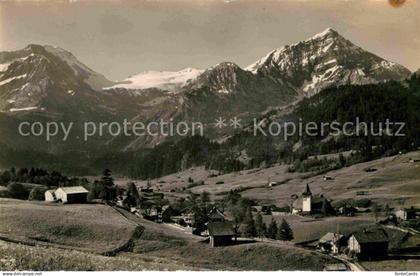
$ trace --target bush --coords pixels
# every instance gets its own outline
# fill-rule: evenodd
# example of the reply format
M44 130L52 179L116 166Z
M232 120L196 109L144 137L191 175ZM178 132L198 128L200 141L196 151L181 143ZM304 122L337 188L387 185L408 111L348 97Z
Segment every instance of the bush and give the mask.
M13 198L22 199L27 199L29 194L29 192L27 188L23 185L19 183L10 183L7 187L9 196Z
M45 193L46 189L44 188L38 187L34 187L30 192L28 198L28 200L35 200L44 201L45 199Z

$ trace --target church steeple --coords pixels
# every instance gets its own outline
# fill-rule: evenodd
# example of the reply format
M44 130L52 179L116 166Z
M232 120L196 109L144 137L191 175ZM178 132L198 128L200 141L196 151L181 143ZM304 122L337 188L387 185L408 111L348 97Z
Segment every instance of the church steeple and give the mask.
M306 184L306 186L305 191L301 194L304 196L311 196L312 194L312 193L309 187L309 184Z

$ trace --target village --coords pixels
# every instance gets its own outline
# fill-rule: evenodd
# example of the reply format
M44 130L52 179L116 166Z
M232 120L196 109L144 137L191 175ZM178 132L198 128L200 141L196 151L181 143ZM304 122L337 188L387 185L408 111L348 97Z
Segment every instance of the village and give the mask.
M245 212L251 212L251 219L244 217L248 214L239 215L228 211L223 211L221 205L212 203L202 195L195 199L198 205L181 209L168 203L163 194L155 191L149 185L138 189L132 186L128 189L123 190L114 203L116 208L121 208L158 224L170 224L182 231L206 238L210 247L231 246L239 242L262 242L291 241L293 237L293 230L285 219L279 226L273 220L268 227L257 216L275 214L280 215L289 213L296 216L303 217L343 216L352 217L362 213L375 212L367 208L355 207L347 205L335 210L331 204L331 200L326 197L312 193L308 184L300 195L294 198L289 212L276 211L272 206L249 206ZM393 211L387 210L385 219L376 226L363 227L356 231L344 234L339 231L324 233L319 240L302 243L297 245L331 255L343 262L340 264L333 264L325 266L324 270L331 271L364 270L356 261L365 260L382 260L387 258L391 239L385 228L388 224L395 227L420 220L420 209L410 207ZM80 185L75 187L63 187L56 190L49 190L45 192L45 200L51 202L58 202L67 204L76 203L87 203L88 191ZM242 226L239 226L238 219L241 215L244 216ZM329 176L323 176L324 181L330 180ZM420 234L420 232L411 229L411 233ZM253 222L253 216L257 218Z
M293 248L301 248L331 258L322 268L327 271L365 270L366 263L391 260L415 260L419 258L419 233L420 209L411 205L391 207L387 204L380 206L371 201L364 193L356 192L361 199L336 200L335 195L313 192L314 181L302 181L300 193L293 190L283 196L290 199L287 205L268 204L243 195L243 190L234 187L224 193L211 194L205 190L193 190L197 188L207 187L201 182L197 183L191 176L184 178L175 178L191 188L180 195L166 181L161 179L138 182L114 180L109 170L105 170L100 179L66 179L67 185L56 187L49 185L17 183L10 181L7 187L9 196L17 198L13 192L20 191L25 187L31 190L20 199L38 200L39 204L47 206L76 206L80 208L98 205L108 206L133 223L147 225L155 229L170 229L171 233L177 233L185 239L207 244L207 248L234 248L243 244L286 245ZM329 174L318 176L319 182L328 185L335 180L339 175ZM280 182L267 177L263 189L271 189L281 186ZM209 178L216 182L215 187L229 184L215 178L211 172ZM377 171L370 165L360 173L367 174ZM38 182L36 170L27 172ZM26 171L21 170L10 174L25 175ZM410 158L406 164L411 167L415 162ZM66 177L56 176L61 182ZM411 245L402 247L402 243ZM2 197L7 196L3 190ZM167 185L167 191L162 187Z

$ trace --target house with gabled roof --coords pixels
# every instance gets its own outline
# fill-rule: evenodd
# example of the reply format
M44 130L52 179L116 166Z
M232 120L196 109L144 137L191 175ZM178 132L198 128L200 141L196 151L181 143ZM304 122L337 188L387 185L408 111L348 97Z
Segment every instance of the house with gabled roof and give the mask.
M88 190L86 189L82 186L72 186L70 187L61 187L57 189L54 193L57 200L63 203L86 203L87 201Z
M235 232L232 223L227 221L222 221L224 222L209 222L207 226L208 232L210 239L210 243L211 247L227 245L231 243L232 242L232 238L235 236Z
M386 257L388 252L389 240L388 236L385 230L381 228L376 228L374 229L365 229L355 232L351 234L348 240L348 249L351 254L355 254L358 258L363 259L380 259Z

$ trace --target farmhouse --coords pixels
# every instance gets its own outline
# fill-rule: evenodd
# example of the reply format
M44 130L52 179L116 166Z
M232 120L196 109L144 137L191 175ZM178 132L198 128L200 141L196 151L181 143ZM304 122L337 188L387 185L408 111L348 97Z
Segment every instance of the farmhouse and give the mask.
M322 195L313 195L308 184L307 184L305 189L301 196L297 197L295 201L293 202L292 207L292 213L305 215L314 214L324 213L329 214L334 214L334 210L331 205L330 201Z
M61 187L57 189L54 193L57 200L57 201L61 201L63 203L85 203L87 200L88 190L87 190L82 186L74 186L72 187Z
M352 233L348 241L348 248L350 253L355 254L358 258L363 259L378 259L386 257L388 249L389 241L387 233L383 229L379 228L377 229L365 229Z
M235 235L235 232L231 223L227 221L223 221L225 222L210 222L207 226L210 239L210 243L211 247L220 246L226 245L232 242L232 237L236 236Z
M343 246L345 246L345 236L341 234L329 232L322 237L320 239L318 243L318 249L322 251L322 252L336 254L340 253Z

